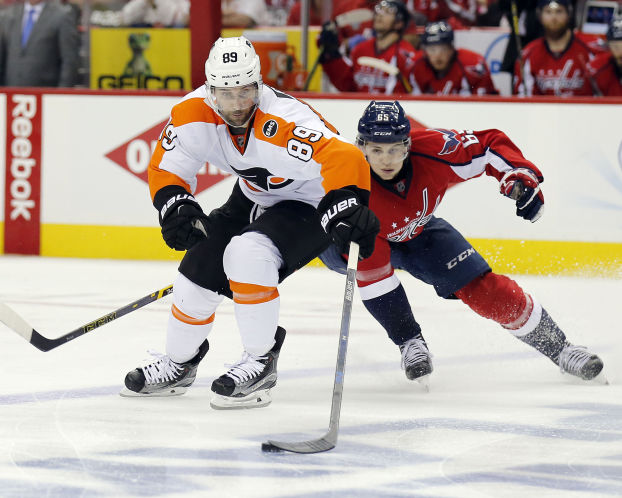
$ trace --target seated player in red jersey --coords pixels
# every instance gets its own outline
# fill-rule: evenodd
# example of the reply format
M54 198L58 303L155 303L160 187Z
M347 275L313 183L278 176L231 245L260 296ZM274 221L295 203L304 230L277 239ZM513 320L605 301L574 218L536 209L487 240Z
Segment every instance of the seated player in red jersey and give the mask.
M465 49L455 49L454 44L454 31L444 20L427 24L421 38L423 53L416 59L409 76L409 81L413 87L412 95L431 94L442 95L457 94L466 96L471 95L498 94L491 78L489 70L483 57L475 52Z
M596 94L602 96L622 96L622 18L613 18L610 22L606 35L609 52L604 53L599 55L591 61L588 67L592 79L592 83Z
M415 48L401 37L410 20L410 15L405 5L399 0L383 0L375 6L373 21L375 36L360 43L353 47L349 58L345 58L339 51L339 37L333 22L324 25L318 41L321 50L320 61L332 84L340 91L352 92L356 91L387 94L406 93L410 92L410 86L404 76L410 72L414 60ZM392 67L394 75L381 68L361 63L360 57L379 59Z
M357 141L371 168L370 207L379 219L381 226L372 255L358 263L357 279L360 295L366 308L385 329L389 337L401 350L403 367L409 380L426 379L433 369L428 346L414 317L403 287L393 268L405 270L416 278L433 286L440 297L460 299L475 312L498 323L509 332L550 359L564 372L586 380L595 378L603 368L602 360L582 346L574 346L534 296L524 291L514 280L493 272L487 262L452 225L434 214L449 186L485 174L499 180L501 194L516 200L516 214L534 223L543 214L542 174L503 132L493 129L481 131L438 129L412 129L400 103L371 101L359 122ZM329 268L345 273L345 262L339 250L332 246L319 256Z
M586 74L588 62L605 50L594 37L579 32L573 33L571 28L572 10L569 0L538 0L538 17L544 30L544 36L534 40L525 47L515 65L514 80L514 93L523 96L545 95L558 96L591 96L594 92L590 81Z

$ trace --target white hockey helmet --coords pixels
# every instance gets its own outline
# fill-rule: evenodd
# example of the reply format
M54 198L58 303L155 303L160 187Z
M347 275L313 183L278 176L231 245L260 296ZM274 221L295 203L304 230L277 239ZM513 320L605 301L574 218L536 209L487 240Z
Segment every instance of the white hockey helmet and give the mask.
M257 87L257 93L255 101L255 108L258 104L262 89L262 83L260 59L250 41L243 36L238 37L220 38L213 45L205 64L207 103L218 113L222 116L217 101L214 97L214 88L229 88L242 87L253 84Z

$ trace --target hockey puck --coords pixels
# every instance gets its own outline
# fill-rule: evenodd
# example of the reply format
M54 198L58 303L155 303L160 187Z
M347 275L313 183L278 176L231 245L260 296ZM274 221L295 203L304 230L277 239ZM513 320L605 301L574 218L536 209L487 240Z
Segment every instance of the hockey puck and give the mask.
M263 452L282 452L281 448L275 446L268 442L262 443L261 448Z

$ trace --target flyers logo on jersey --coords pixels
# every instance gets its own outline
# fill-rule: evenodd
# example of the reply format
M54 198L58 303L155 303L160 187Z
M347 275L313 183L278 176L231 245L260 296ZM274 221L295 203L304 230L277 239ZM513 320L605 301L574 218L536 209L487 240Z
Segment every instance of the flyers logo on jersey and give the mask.
M147 171L152 153L156 146L160 135L162 147L166 149L168 147L173 148L177 142L174 127L165 120L126 141L104 155L115 164L146 183L149 181ZM208 164L201 170L197 176L197 186L195 195L211 187L229 177L230 175L222 172L214 166Z
M254 190L267 191L274 189L282 188L292 183L293 180L274 176L271 172L266 169L258 167L243 169L237 169L231 165L228 166L236 172L236 174L245 180L247 185Z

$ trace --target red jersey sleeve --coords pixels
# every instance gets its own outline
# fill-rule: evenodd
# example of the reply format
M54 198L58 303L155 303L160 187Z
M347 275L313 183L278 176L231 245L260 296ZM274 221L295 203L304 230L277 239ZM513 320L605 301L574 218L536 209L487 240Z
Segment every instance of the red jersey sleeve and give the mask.
M542 182L542 173L533 163L525 158L519 148L501 130L493 129L479 131L465 130L427 129L425 130L412 130L411 135L413 145L411 151L413 155L446 164L456 176L456 181L464 181L485 174L500 180L507 171L518 168L527 168L533 171Z

